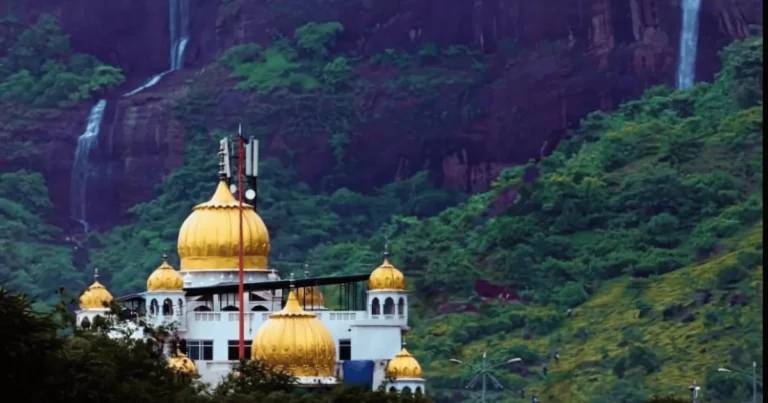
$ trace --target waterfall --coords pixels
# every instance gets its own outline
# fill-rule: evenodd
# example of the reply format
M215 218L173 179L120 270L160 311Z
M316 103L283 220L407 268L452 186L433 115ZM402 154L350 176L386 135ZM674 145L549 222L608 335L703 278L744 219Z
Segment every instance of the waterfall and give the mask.
M184 55L189 39L190 25L189 0L169 0L169 8L170 6L169 18L170 36L169 69L152 77L141 86L125 94L124 97L128 97L138 93L157 84L166 74L183 68Z
M701 4L701 0L682 0L682 26L681 31L677 78L677 89L685 89L693 86L695 77L695 71L697 47L698 38L699 12Z
M88 118L86 129L78 139L71 179L71 208L72 218L83 225L85 233L88 233L89 229L87 210L87 187L89 176L92 176L93 172L91 165L90 156L91 152L98 146L98 135L101 123L106 107L107 101L102 99L95 104L90 111Z
M176 71L183 67L183 57L189 38L189 27L190 23L189 8L189 0L169 0L170 10L170 37L171 41L170 46L170 71Z

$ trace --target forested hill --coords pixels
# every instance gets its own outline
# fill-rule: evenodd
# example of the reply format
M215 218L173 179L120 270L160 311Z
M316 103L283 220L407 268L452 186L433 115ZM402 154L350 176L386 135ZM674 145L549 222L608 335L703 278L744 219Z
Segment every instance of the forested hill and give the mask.
M275 266L313 244L308 258L313 273L358 272L376 266L384 240L389 239L395 265L404 271L413 292L414 334L407 340L425 367L435 399L445 401L468 380L469 372L446 364L451 356L471 361L487 349L495 361L511 355L522 357L526 365L498 373L509 389L527 389L556 402L640 402L655 392L686 393L688 383L697 378L713 401L730 402L747 394L747 380L711 371L718 366L727 364L741 367L762 357L762 39L754 38L732 44L723 53L724 68L714 83L702 83L682 92L658 86L609 115L598 111L585 118L580 129L542 161L504 171L490 192L476 195L430 219L419 213L455 203L455 197L431 188L419 178L387 186L373 198L342 190L329 195L313 195L274 164L265 162L266 179L262 212L274 236ZM145 251L172 247L179 225L192 203L208 197L212 188L206 172L215 171L214 142L201 139L189 144L189 161L166 180L162 197L137 209L137 224L116 229L101 240L107 246L92 253L92 265L113 268L112 288L138 287L155 264L155 257ZM520 303L483 302L472 296L472 284L478 277L510 288L520 297ZM514 197L514 206L503 202Z
M394 264L406 273L413 296L413 333L407 340L424 367L435 401L450 401L455 391L462 388L471 373L446 362L453 357L471 362L487 349L494 362L517 355L525 363L497 373L508 389L538 393L549 402L643 402L652 392L687 393L687 385L696 378L711 402L734 402L749 396L748 380L715 370L725 364L740 368L755 360L762 369L762 38L752 38L732 44L723 53L723 68L714 83L701 83L682 92L656 86L611 114L594 112L548 158L504 171L489 192L469 196L434 188L423 174L391 184L368 196L342 188L331 193L314 190L298 180L294 167L270 159L264 162L259 208L273 238L273 263L285 275L309 262L313 274L368 271L378 264L385 239L390 241ZM156 199L133 208L134 223L76 240L74 244L44 220L51 208L46 185L39 174L23 171L2 174L0 186L0 279L12 289L47 296L60 284L78 292L93 268L99 267L114 294L141 290L164 250L173 251L180 225L194 204L208 198L214 189L216 140L225 135L198 118L211 108L206 87L210 75L235 73L241 86L274 84L292 89L316 86L331 92L351 72L344 63L318 58L286 60L284 55L297 55L297 39L285 38L271 48L238 47L223 57L218 68L194 78L173 112L188 133L184 163L166 178ZM505 303L473 297L472 285L479 278L511 289L520 300ZM339 175L351 168L343 158L344 138L337 138ZM514 401L509 391L491 396L498 401ZM274 80L275 67L287 81Z

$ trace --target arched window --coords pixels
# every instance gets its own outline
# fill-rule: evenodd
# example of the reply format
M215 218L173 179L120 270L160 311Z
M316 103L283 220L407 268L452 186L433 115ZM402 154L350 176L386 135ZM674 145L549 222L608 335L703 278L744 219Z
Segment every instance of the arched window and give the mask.
M173 313L173 305L172 300L168 298L164 300L163 305L163 315L165 316L172 315Z
M423 393L422 390L422 389L419 385L419 387L416 387L415 392L418 396L419 395Z
M395 313L395 304L393 299L389 297L385 300L384 309L384 314L387 315L394 315Z
M405 394L410 394L412 393L410 387L406 386L402 389L402 392Z
M394 393L398 391L396 389L393 385L392 387L390 387L389 391L390 393Z
M404 298L401 297L398 302L398 314L402 316L403 315L405 315L405 302Z
M250 310L255 311L260 311L258 312L268 311L268 309L264 306L260 305L256 305Z
M372 315L378 315L381 313L381 309L379 300L378 298L374 298L372 302L371 311Z
M181 316L183 315L183 306L184 302L183 301L180 297L178 300L178 315Z
M150 304L150 313L151 315L155 315L159 313L159 305L157 300L153 298Z
M213 310L209 307L205 305L200 305L194 309L194 311L199 312L209 312Z
M239 310L239 308L233 305L228 305L222 309L222 311L233 312L238 312Z

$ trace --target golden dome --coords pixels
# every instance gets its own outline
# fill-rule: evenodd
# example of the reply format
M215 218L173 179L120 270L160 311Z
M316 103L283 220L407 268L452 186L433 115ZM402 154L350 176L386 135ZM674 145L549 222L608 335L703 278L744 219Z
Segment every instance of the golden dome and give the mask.
M181 276L167 261L167 254L164 254L162 263L149 277L147 281L147 291L162 291L166 290L175 291L183 289L183 280Z
M324 307L324 296L318 287L312 286L310 287L298 288L297 293L297 300L301 306L309 306Z
M371 273L368 282L368 290L405 290L405 278L402 272L401 272L389 262L387 254L385 255L383 263Z
M181 270L202 270L235 269L239 268L239 213L238 204L224 181L220 181L214 194L209 201L196 206L181 227L178 239L178 252L181 262ZM262 220L256 213L252 206L243 203L243 237L244 269L266 271L270 245L268 230Z
M176 371L190 375L197 375L197 370L194 362L190 359L183 353L181 351L177 350L175 354L168 359L168 366L172 369Z
M105 287L97 281L98 275L96 270L94 283L87 288L79 298L79 303L80 309L107 308L114 298Z
M335 342L326 326L318 319L316 314L306 312L301 307L294 291L290 291L285 307L281 311L270 315L268 320L260 327L253 342L252 359L262 361L274 367L282 369L297 377L304 376L333 377L334 373L336 358Z
M404 348L403 348L387 365L385 371L387 376L395 379L406 378L422 378L422 368L415 358Z

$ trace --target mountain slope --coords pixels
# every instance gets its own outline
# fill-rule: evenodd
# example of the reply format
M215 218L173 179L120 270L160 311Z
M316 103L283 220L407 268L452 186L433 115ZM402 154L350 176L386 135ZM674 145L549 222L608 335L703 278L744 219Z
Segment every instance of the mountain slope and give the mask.
M400 230L393 243L396 264L404 270L420 300L420 317L410 344L429 369L430 385L440 401L449 401L450 389L460 389L469 373L446 367L448 358L475 359L486 348L496 362L519 355L527 363L503 377L511 390L527 387L560 402L640 402L652 392L674 391L683 395L688 382L699 379L711 401L730 402L745 396L744 379L711 371L718 366L762 363L762 85L762 39L752 39L734 44L723 52L724 68L714 84L701 83L685 92L654 87L640 100L626 103L610 116L598 113L586 118L579 133L560 144L557 150L539 163L503 172L493 192L472 197L468 203L423 221L397 219ZM467 284L479 276L510 288L525 303L476 302ZM516 204L508 209L493 208L495 200L510 193L516 196ZM549 378L536 375L549 360ZM441 314L458 306L468 312ZM566 309L572 308L576 316L567 318ZM559 350L560 362L551 359Z

